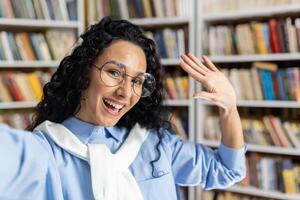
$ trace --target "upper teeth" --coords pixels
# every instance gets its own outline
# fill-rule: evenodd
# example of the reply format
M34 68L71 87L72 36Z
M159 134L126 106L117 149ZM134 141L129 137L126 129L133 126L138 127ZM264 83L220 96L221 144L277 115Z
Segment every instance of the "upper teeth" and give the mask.
M115 103L106 99L103 100L106 102L117 109L121 109L124 105Z

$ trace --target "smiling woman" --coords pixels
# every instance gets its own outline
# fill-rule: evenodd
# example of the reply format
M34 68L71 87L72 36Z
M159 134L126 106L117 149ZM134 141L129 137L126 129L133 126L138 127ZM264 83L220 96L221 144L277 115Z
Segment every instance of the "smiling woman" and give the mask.
M138 83L137 80L143 80L139 74L143 77L146 70L146 60L144 52L140 47L131 42L120 40L116 40L106 47L102 54L96 59L94 66L103 66L100 68L92 68L90 71L90 76L91 78L89 87L82 94L84 101L80 101L80 108L78 112L75 116L79 119L96 125L109 126L114 126L120 119L123 116L138 102L142 95L137 95L134 89Z
M57 70L52 77L50 82L45 85L43 99L39 102L33 123L26 131L16 130L4 125L0 125L0 199L47 199L66 200L70 199L123 200L159 199L170 200L176 199L176 185L186 186L199 184L206 189L227 187L242 179L245 175L245 148L240 121L236 106L236 97L231 85L227 79L207 57L203 56L204 64L191 54L182 55L181 67L197 81L207 87L207 92L197 92L193 97L209 99L219 107L222 131L222 142L218 150L214 151L200 144L184 141L178 136L170 134L166 128L169 122L163 119L163 73L154 42L146 37L139 27L125 20L113 20L109 17L105 17L98 23L90 27L88 31L81 35L82 41L71 53L62 60Z

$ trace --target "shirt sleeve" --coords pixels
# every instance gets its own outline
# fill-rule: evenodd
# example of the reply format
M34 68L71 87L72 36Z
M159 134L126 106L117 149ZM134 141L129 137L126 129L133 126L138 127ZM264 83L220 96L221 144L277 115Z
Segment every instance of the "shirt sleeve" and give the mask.
M22 196L22 199L37 199L42 198L42 194L45 189L45 183L48 166L48 155L45 149L35 136L30 132L14 129L6 125L0 125L0 195L0 199L18 199Z
M170 147L171 153L172 170L176 184L183 186L197 185L201 184L202 188L206 189L223 188L230 186L237 182L242 180L245 176L246 172L245 158L245 154L247 147L245 144L243 148L237 149L228 147L221 143L217 150L213 150L210 148L203 145L188 141L184 141L176 135L173 135L167 132L164 138Z

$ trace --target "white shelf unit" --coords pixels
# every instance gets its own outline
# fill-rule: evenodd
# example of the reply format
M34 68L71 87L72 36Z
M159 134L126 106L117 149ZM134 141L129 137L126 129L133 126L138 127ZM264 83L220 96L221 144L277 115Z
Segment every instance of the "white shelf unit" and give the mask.
M80 27L81 30L83 28L82 25L82 24L79 20L77 21L72 21L52 20L32 19L12 18L0 18L0 27L1 29L11 27L25 28L32 29L45 29L54 28L73 29L77 29Z
M141 18L143 19L138 18L130 19L132 22L138 25L143 27L156 26L162 26L179 25L184 25L190 22L190 19L187 17L166 17L164 18Z
M248 151L251 152L258 152L271 154L290 155L296 156L300 156L300 149L294 148L287 148L274 146L270 146L251 144L247 144L248 146ZM215 148L219 146L219 142L210 140L202 139L202 143L203 143L208 146Z
M266 19L275 16L297 15L299 18L300 4L276 6L265 8L248 9L237 11L218 12L211 14L203 13L202 11L203 1L197 1L196 10L196 30L198 34L196 37L196 48L197 56L200 57L203 51L202 48L202 36L201 34L208 24L220 24L235 21L249 21L253 19ZM218 65L220 63L232 63L233 65L236 63L262 61L295 61L300 60L300 53L277 53L279 54L249 55L230 55L210 56L211 60ZM291 195L276 191L268 191L252 187L247 187L233 186L233 187L220 190L252 196L289 200L296 200L300 199L300 194ZM206 140L203 136L204 134L204 121L206 113L206 109L209 107L216 106L214 104L204 100L196 100L196 117L197 121L196 126L196 133L200 135L196 135L196 141L208 146L215 148L219 146L219 142ZM245 100L240 100L236 103L238 107L256 107L260 109L265 108L273 109L278 108L284 109L289 108L296 109L300 109L300 102L292 101L267 101ZM277 155L285 155L297 157L300 157L300 149L258 145L248 144L248 152L253 152ZM201 190L198 186L196 194L196 199L201 199ZM200 90L201 86L197 84L196 89Z
M223 12L213 13L211 14L207 13L203 14L202 19L203 21L208 22L212 22L228 20L245 19L253 18L268 17L275 15L289 14L298 13L300 9L300 4L289 4L291 5L286 4L288 5L283 5L270 7L266 7L251 9L239 10Z
M166 106L175 106L173 107L182 106L188 106L186 107L190 106L191 102L190 100L165 100L163 104Z
M14 102L0 102L0 110L17 109L30 108L34 108L37 104L39 102L35 101L16 101Z
M288 61L299 60L300 58L300 53L280 53L279 54L275 54L255 55L233 55L215 56L211 56L212 61L218 63L231 63L244 62L263 61Z
M27 32L34 31L42 31L50 29L71 29L76 30L78 37L84 30L84 0L77 0L77 21L48 20L36 19L11 18L0 18L0 31L21 31ZM5 70L15 69L24 70L30 68L30 69L37 68L42 69L40 68L47 69L56 69L61 61L50 60L52 61L45 61L37 60L35 61L0 61L0 69L7 69ZM37 105L38 101L18 101L14 102L0 102L0 110L10 110L28 108L33 108Z
M139 26L143 28L167 27L171 27L176 26L176 27L183 26L188 26L189 48L189 52L195 53L195 22L194 9L196 4L196 0L188 0L186 4L189 4L189 10L191 11L190 16L186 17L169 17L159 18L155 17L149 18L129 18L127 5L125 0L119 0L119 4L121 9L121 15L123 19L126 19ZM186 100L165 100L163 103L164 105L175 109L178 107L185 107L188 109L189 127L189 139L193 141L195 140L195 104L193 99ZM180 59L178 58L172 58L170 59L161 59L161 64L165 67L179 67ZM97 22L93 21L94 11L91 1L89 1L87 6L88 10L88 21L89 25ZM189 200L194 200L196 197L196 192L194 187L190 187L188 192L188 196ZM189 93L191 97L195 89L195 82L189 76Z
M240 107L249 107L266 108L300 108L300 102L294 101L267 101L249 100L240 100L238 101L237 102L237 106ZM213 106L214 104L210 102L203 100L199 100L198 104L202 106Z
M269 191L258 189L254 187L242 188L244 187L237 186L233 186L223 191L228 191L241 194L248 195L258 196L268 198L270 198L282 200L298 200L300 199L300 195L294 195L284 194L280 192L276 191Z
M37 60L39 61L0 61L0 68L34 68L42 68L40 67L49 68L57 68L58 64L59 66L60 61L43 61Z

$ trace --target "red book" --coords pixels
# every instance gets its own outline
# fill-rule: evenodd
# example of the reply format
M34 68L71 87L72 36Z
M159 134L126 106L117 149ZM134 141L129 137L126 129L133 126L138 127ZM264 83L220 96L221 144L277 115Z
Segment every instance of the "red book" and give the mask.
M281 52L280 47L279 41L277 33L277 23L275 19L270 19L268 23L270 32L270 36L272 51L274 53L279 53Z
M17 85L14 79L13 74L9 72L9 73L6 74L6 76L9 82L10 87L9 90L11 90L12 93L15 98L13 98L17 101L23 101L25 99L22 94L19 87Z

